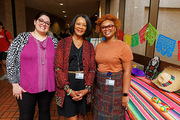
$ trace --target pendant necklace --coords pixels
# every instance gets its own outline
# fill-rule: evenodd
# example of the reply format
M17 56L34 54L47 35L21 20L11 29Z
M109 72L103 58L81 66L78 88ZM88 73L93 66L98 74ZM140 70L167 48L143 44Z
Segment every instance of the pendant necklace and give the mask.
M81 40L76 40L78 45L79 45L80 41Z
M81 41L80 39L77 40L73 38L74 42L77 41L77 43L75 44L79 45Z
M42 48L42 53L41 57L42 55L41 60L41 64L44 65L45 63L45 57L46 49L47 37L46 38L41 44L39 40L38 40L34 37L35 40L37 44L39 50L40 52Z
M105 49L109 48L108 47L108 44L110 44L115 40L111 41L108 43L105 42Z
M108 48L108 44L106 42L105 47L106 50Z
M108 47L108 43L105 41L104 40L105 44L105 49L109 48Z

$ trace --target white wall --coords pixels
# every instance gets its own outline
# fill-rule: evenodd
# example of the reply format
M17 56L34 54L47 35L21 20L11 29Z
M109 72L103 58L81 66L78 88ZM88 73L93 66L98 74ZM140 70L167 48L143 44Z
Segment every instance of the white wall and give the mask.
M148 21L149 8L147 8L147 6L150 2L150 0L128 0L126 1L125 10L125 21L124 30L125 34L130 35L132 35L139 32ZM131 48L133 52L134 53L139 54L144 56L145 55L146 43L145 41L143 44L139 43L139 45L135 47L131 47Z

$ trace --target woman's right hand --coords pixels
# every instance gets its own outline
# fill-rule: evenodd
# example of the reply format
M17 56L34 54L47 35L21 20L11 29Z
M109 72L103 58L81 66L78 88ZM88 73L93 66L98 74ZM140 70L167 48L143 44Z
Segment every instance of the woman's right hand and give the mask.
M82 97L78 95L77 91L72 90L71 94L70 95L74 101L78 101L82 99Z
M27 92L17 83L12 83L13 89L13 94L18 100L20 98L22 101L22 92Z

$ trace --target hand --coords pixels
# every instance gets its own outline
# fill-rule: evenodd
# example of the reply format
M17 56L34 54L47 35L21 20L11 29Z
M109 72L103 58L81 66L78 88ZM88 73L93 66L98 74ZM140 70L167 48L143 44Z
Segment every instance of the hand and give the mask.
M85 90L76 91L77 97L72 98L72 99L77 101L82 100L83 96L87 94L88 92L88 90L84 89Z
M14 83L12 84L13 88L13 94L18 100L20 98L22 101L22 92L26 92L18 83Z
M123 96L122 99L122 105L126 110L129 102L129 96Z
M78 101L83 98L80 98L78 94L77 95L77 91L72 90L71 94L69 95L71 96L73 100Z
M73 100L78 101L79 98L77 92L71 89L68 89L66 92L67 92L67 94L69 94L72 97ZM71 93L70 92L71 91ZM69 93L70 93L70 94Z

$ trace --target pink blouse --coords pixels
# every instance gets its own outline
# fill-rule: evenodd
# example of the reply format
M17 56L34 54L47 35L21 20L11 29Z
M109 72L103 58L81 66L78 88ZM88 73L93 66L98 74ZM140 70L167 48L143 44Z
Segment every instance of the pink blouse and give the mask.
M20 86L25 90L30 93L38 93L47 90L50 92L55 91L55 85L54 72L53 65L55 53L54 45L51 38L49 36L42 42L41 42L37 40L31 35L30 35L28 43L23 49L20 56L21 71L20 82Z

